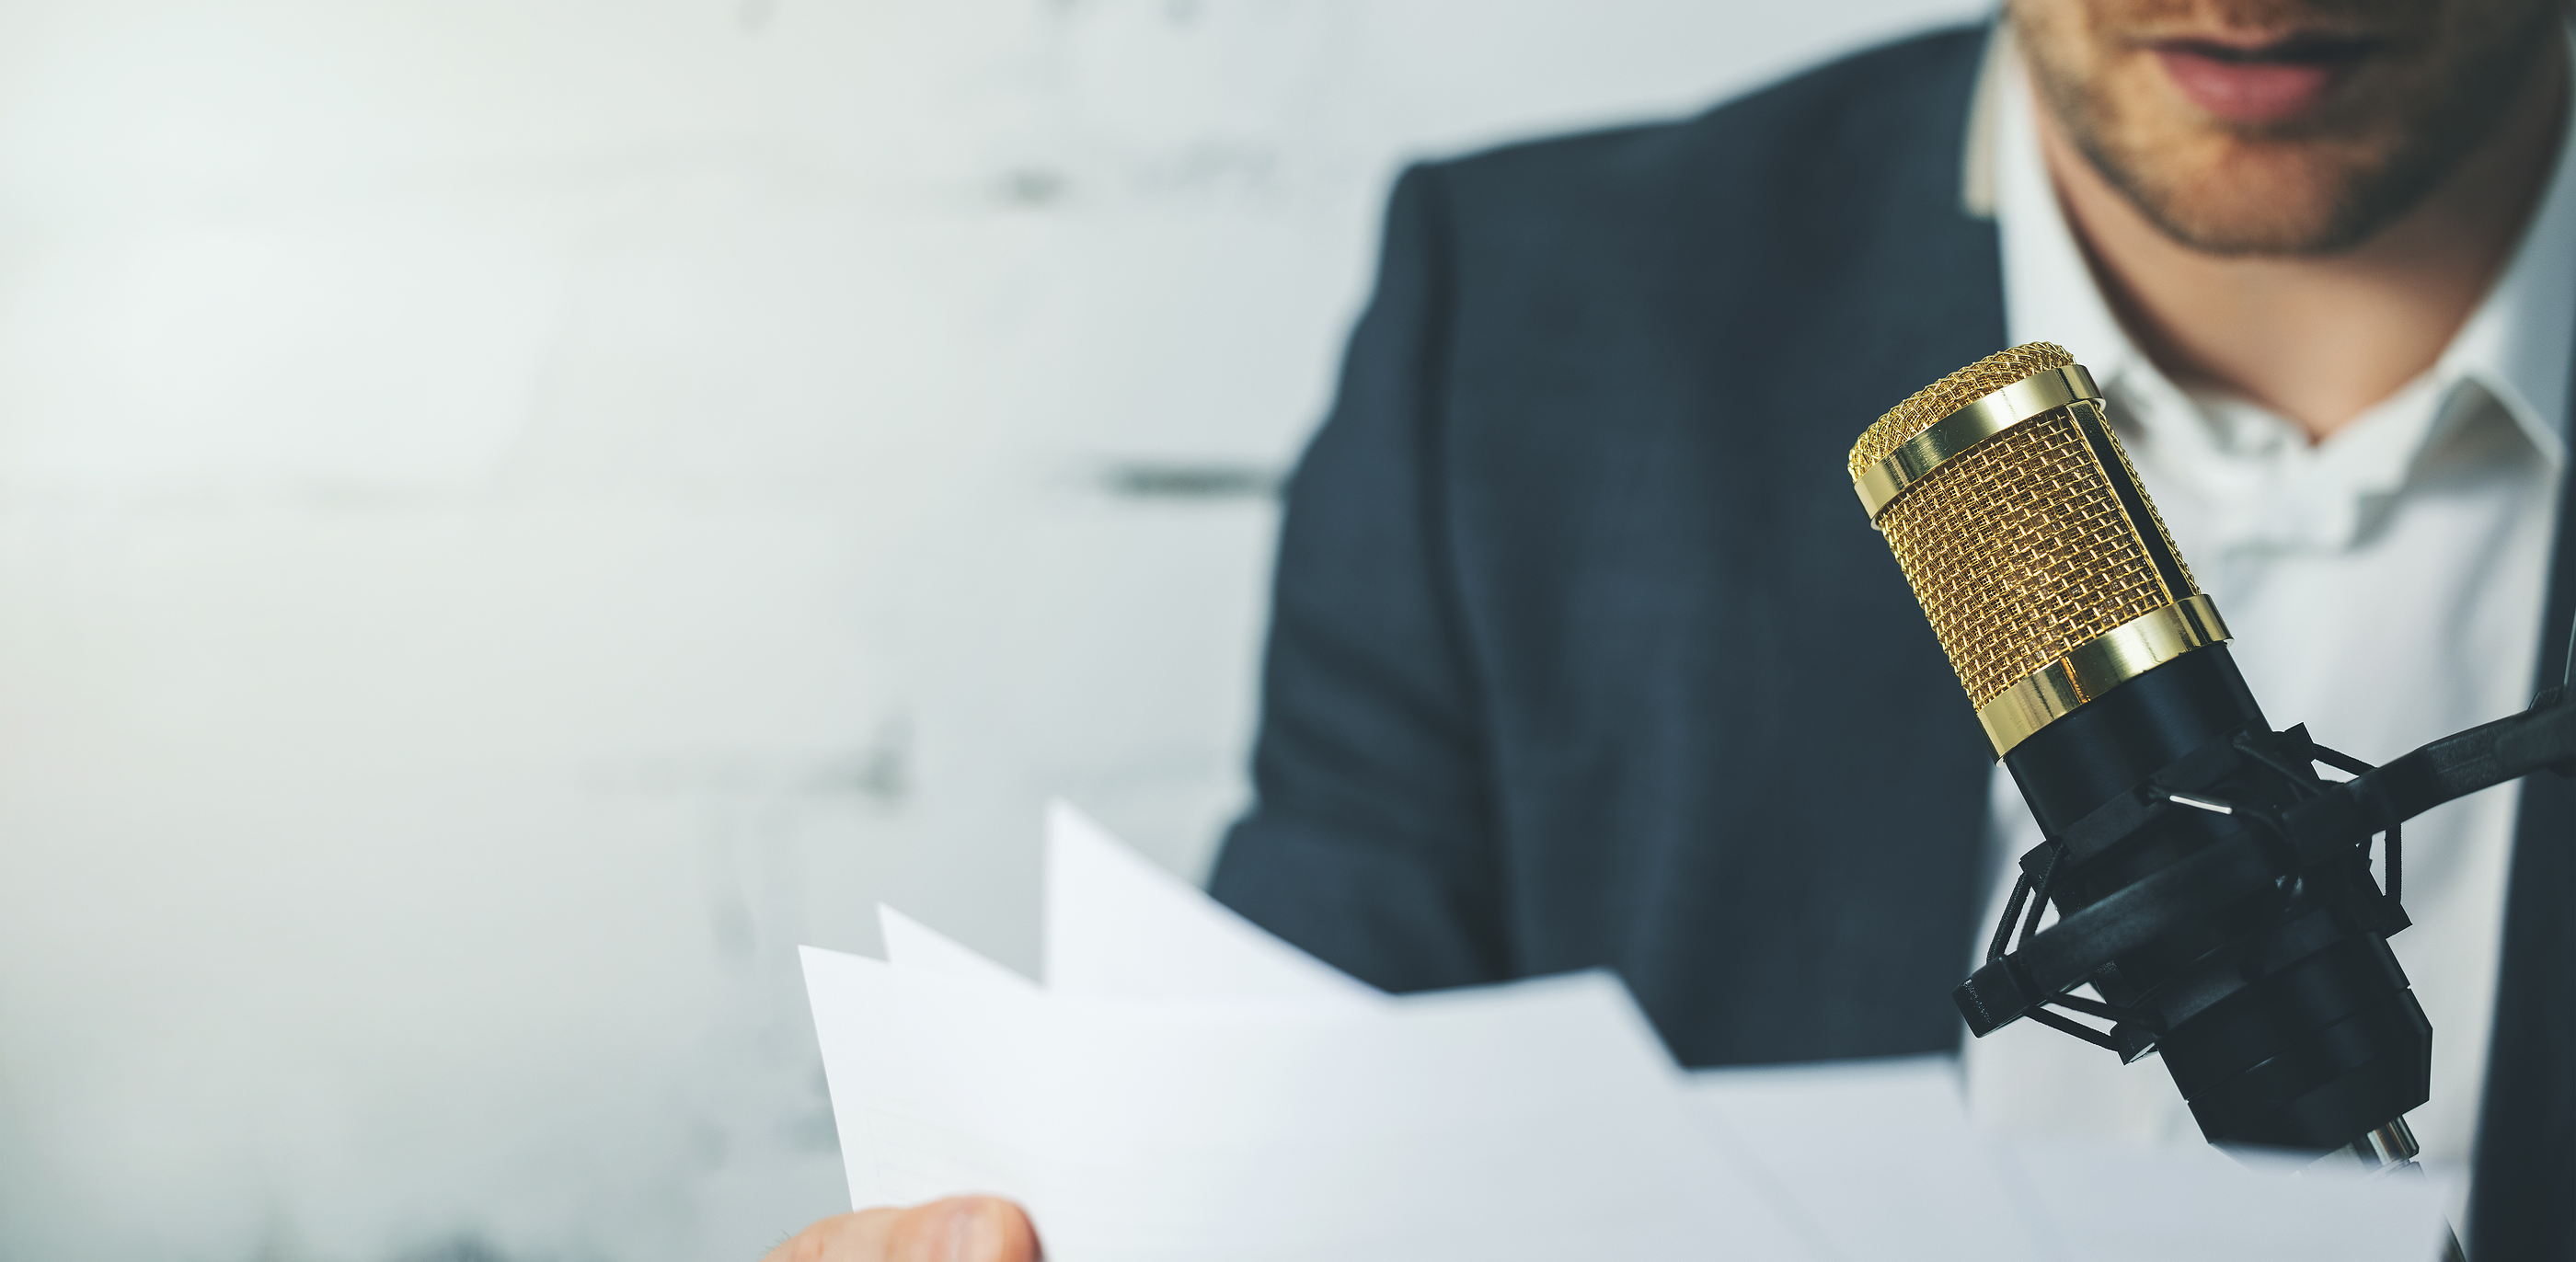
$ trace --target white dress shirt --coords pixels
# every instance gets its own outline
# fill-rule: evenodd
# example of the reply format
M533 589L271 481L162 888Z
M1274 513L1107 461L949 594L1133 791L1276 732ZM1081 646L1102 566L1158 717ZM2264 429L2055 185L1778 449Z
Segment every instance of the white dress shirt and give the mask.
M2028 85L2008 47L1999 48L1975 126L1991 127L1983 168L2000 234L2009 339L2064 344L2103 386L2111 417L2183 555L2232 628L2235 659L2274 727L2306 722L2319 742L2376 764L2435 738L2525 708L2537 682L2534 675L2576 337L2576 165L2562 155L2525 238L2496 285L2433 367L2322 443L2257 405L2179 389L2133 346L2102 298L2066 222L2041 154ZM2404 900L2415 925L2390 940L2435 1030L2431 1101L2408 1115L2429 1167L2465 1179L2486 1067L2517 786L2503 786L2427 813L2404 828ZM2124 1068L2111 1053L2026 1021L1969 1044L1964 1060L1973 1113L1992 1127L2197 1145L2200 1133L2169 1076L2154 1058ZM2007 774L1997 767L1990 806L1996 880L1977 950L2011 888L2014 859L2043 839Z

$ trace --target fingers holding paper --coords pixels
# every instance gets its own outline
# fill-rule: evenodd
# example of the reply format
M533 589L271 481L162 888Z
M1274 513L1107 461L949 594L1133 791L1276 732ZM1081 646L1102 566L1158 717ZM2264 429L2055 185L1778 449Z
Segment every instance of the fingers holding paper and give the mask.
M767 1255L763 1262L1036 1262L1040 1255L1033 1227L1024 1213L1011 1202L991 1197L955 1197L904 1208L881 1208L840 1215L817 1222Z

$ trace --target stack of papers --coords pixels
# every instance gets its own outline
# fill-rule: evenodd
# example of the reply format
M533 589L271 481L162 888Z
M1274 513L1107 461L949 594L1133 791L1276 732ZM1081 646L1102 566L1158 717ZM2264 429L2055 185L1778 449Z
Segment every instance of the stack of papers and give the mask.
M1051 1261L1648 1257L1850 1262L1894 1258L2425 1261L2439 1253L2441 1189L2423 1179L2366 1180L2235 1161L2208 1150L2139 1150L2001 1138L1970 1129L1948 1057L1690 1073L1678 1069L1617 979L1599 972L1399 999L1368 988L1250 925L1059 803L1048 817L1043 988L888 908L881 911L888 962L806 948L803 961L854 1206L905 1204L960 1193L997 1193L1027 1206Z

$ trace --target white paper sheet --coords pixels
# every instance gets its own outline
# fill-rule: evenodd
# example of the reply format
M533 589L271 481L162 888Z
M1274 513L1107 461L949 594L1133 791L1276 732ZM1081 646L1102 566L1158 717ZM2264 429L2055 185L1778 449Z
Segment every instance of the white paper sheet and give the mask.
M1686 1257L1872 1262L1877 1259L2427 1262L2440 1232L2438 1185L2289 1176L2259 1161L2252 1170L2211 1151L2134 1150L1999 1138L1969 1128L1951 1061L1932 1058L1678 1073L1616 980L1602 973L1419 997L1387 998L1278 941L1142 859L1061 803L1049 812L1045 989L892 910L880 909L891 965L808 949L804 960L855 1205L898 1204L973 1190L1008 1195L1029 1206L1052 1260Z
M2331 1172L2299 1173L2302 1162L2257 1156L2239 1160L2208 1147L2138 1148L1980 1134L1968 1124L1954 1059L1943 1056L1712 1071L1690 1075L1692 1105L1758 1156L1799 1221L1838 1258L2082 1259L2086 1262L2278 1262L2366 1257L2429 1262L2440 1246L2442 1187L2424 1180L2373 1183Z
M1278 999L1349 1003L1383 999L1382 994L1269 934L1144 858L1068 803L1056 799L1047 810L1044 907L1045 984L1051 993L1151 999Z
M1689 1099L1702 1116L1757 1157L1794 1215L1840 1259L1974 1257L1988 1262L2036 1262L2048 1256L2007 1168L1994 1163L1969 1126L1953 1057L1931 1056L1698 1072L1689 1077ZM1953 1234L1946 1241L1926 1242L1926 1228L1938 1224Z
M1047 999L809 948L804 959L855 1204L901 1203L972 1190L1008 1195L1028 1206L1052 1259L1559 1259L1570 1256L1815 1257L1749 1181L1675 1106L1674 1074L1624 990L1604 975L1582 975L1354 1010L1306 1003L1148 1003Z
M2341 1262L2356 1256L2432 1262L2444 1240L2441 1208L2449 1198L2446 1184L2420 1177L2368 1178L2357 1173L2300 1172L2303 1162L2289 1158L2233 1158L2212 1148L2137 1148L2030 1138L1985 1141L2016 1179L2059 1256L2111 1262L2156 1262L2185 1257L2203 1262Z

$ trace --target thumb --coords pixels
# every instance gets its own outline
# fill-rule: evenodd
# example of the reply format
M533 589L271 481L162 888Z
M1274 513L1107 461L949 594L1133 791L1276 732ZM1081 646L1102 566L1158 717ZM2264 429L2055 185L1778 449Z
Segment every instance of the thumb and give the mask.
M995 1197L958 1197L929 1203L906 1210L889 1226L885 1256L887 1262L1036 1262L1040 1255L1033 1227L1018 1206Z

